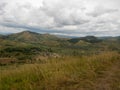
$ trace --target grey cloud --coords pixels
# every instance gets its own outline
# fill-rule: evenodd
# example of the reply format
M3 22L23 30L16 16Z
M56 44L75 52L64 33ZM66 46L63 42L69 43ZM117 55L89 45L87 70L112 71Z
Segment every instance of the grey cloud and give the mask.
M61 1L59 0L59 2L56 2L55 6L52 5L47 3L48 2L44 2L44 7L43 5L42 9L45 13L51 17L53 17L54 21L58 27L60 27L68 25L76 25L83 24L88 22L90 21L86 18L83 17L88 17L83 13L81 12L84 11L86 8L79 2L80 3L75 3L75 4L70 1L66 3L66 1L61 0ZM79 0L75 0L76 2Z
M119 12L119 9L115 9L105 8L101 6L97 7L96 7L94 11L90 13L87 14L90 15L94 17L97 17L102 15L107 14L118 12Z
M103 35L105 34L116 35L120 34L120 29L119 31L120 25L120 14L119 9L114 0L105 0L106 3L106 7L102 7L102 5L104 2L104 0L96 0L95 2L98 3L94 5L93 1L95 0L89 0L92 3L87 2L88 0L85 0L86 2L86 3L85 4L83 0L43 0L43 4L38 7L34 7L37 5L33 3L32 2L31 4L29 0L25 0L26 1L24 4L24 0L19 1L19 4L17 0L12 0L11 2L8 0L3 0L6 1L6 4L1 3L0 6L0 26L4 26L3 27L15 29L16 31L23 30L27 30L44 33L54 33L68 35L92 35L92 34L97 35ZM109 3L110 2L114 2L112 6L108 5ZM33 2L38 2L35 0L30 0ZM102 4L99 5L99 2L102 2ZM4 30L3 29L0 28L0 31ZM39 1L41 0L37 0Z
M8 4L6 3L0 3L0 15L3 15L5 11L4 12L4 7Z
M26 30L39 32L42 33L64 33L69 34L73 33L73 31L59 30L54 30L50 29L52 30L48 29L47 29L36 27L25 25L16 24L14 23L15 24L11 23L12 24L8 23L0 23L0 25L7 27L13 28Z

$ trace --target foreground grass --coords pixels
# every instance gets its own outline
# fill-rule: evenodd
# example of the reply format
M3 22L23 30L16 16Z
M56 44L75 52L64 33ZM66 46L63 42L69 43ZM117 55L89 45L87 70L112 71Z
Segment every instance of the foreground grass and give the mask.
M118 53L114 52L108 52L99 55L95 55L87 57L76 57L68 56L60 58L55 59L50 59L46 61L41 61L41 63L31 64L27 64L16 67L14 66L6 67L5 69L1 69L0 74L0 90L120 90L120 70L119 72L120 66L120 56Z

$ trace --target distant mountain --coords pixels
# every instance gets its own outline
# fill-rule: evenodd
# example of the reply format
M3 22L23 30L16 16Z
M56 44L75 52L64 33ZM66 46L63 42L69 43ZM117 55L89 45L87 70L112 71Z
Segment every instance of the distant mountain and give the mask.
M116 39L120 41L120 36L117 36Z
M91 43L97 43L101 41L102 40L94 36L85 36L87 37L74 38L70 39L69 42L74 43L76 43L80 41L80 40Z
M115 41L120 42L120 36L115 36L117 37L99 37L99 39L101 39L105 41Z
M60 39L56 36L48 34L41 34L29 31L24 31L19 33L13 34L9 34L11 35L4 36L4 39L16 41L27 42L40 42L54 40L56 40Z
M13 34L5 35L0 35L0 39L8 40L10 41L14 41L28 43L36 43L40 44L53 46L56 45L54 46L58 45L62 45L63 46L64 44L73 45L73 44L80 45L80 44L83 45L87 45L91 43L98 43L102 41L120 41L120 36L116 37L98 37L92 36L80 37L74 38L66 37L58 36L47 34L41 34L34 32L28 31L24 31L22 32Z
M4 36L2 35L0 35L0 38Z

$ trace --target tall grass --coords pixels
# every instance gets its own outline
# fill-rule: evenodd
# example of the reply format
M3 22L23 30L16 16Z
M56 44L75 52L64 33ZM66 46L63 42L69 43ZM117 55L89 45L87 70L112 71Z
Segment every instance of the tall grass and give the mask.
M1 72L0 77L0 90L120 90L120 70L119 72L120 66L120 56L118 53L114 52L108 52L98 55L88 56L90 57L69 56L58 58L51 58L43 63L28 64L22 65L18 67L3 69L0 72Z

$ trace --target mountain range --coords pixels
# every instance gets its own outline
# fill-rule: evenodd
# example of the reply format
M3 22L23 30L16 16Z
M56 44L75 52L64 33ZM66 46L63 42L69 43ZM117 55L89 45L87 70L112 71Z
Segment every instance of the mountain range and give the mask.
M29 60L33 60L37 58L42 56L46 57L51 56L56 56L63 55L61 56L71 55L69 56L77 55L81 56L82 55L88 55L102 53L100 52L115 51L120 52L120 36L116 37L101 37L89 36L83 37L71 38L67 38L49 34L41 34L34 32L27 31L23 31L23 32L6 35L0 35L0 58L14 58L19 61L23 60L24 61Z
M83 37L69 38L65 37L67 38L65 38L61 36L59 36L48 34L41 34L34 32L28 31L24 31L22 32L13 34L5 35L0 35L0 39L8 40L15 41L23 42L34 43L49 42L51 42L56 41L54 42L58 41L57 42L63 41L67 41L71 43L76 43L80 41L81 40L86 42L95 43L101 42L103 40L120 40L120 36L112 37L101 37L89 36Z

